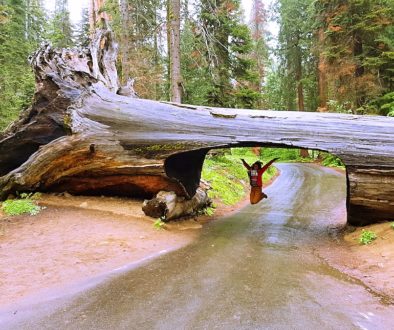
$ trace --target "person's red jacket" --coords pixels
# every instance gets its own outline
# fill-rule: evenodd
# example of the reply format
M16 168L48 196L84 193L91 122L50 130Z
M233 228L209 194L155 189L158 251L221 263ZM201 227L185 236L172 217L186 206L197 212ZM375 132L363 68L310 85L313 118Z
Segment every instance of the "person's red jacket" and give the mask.
M259 187L263 187L262 176L267 169L271 166L273 162L274 162L279 158L274 158L276 159L273 159L266 164L260 169L258 170L257 185ZM251 172L252 168L249 164L248 165L244 159L241 159L242 162L246 169L247 168L249 172L250 170Z

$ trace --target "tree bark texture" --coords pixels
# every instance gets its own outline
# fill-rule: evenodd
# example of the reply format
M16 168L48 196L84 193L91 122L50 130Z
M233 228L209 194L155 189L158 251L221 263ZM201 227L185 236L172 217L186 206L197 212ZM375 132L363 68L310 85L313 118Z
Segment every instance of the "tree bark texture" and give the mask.
M327 103L328 99L328 90L327 73L327 69L328 65L326 57L321 50L318 56L318 78L319 100L319 105L318 112L328 112L328 107ZM318 37L319 43L321 46L324 42L324 29L320 28L318 32Z
M106 0L89 0L89 19L90 29L92 33L99 27L101 23L105 23L104 24L109 22L109 18L108 14L104 11L101 11L104 5Z
M182 99L182 84L181 71L180 48L180 0L168 0L168 23L168 41L169 49L168 49L170 61L170 98L172 102L181 103Z
M394 118L325 113L307 113L295 111L265 111L215 108L164 103L134 98L116 94L119 87L115 65L117 47L110 31L97 32L89 50L55 50L47 46L42 47L31 59L36 75L37 87L32 106L0 136L0 197L4 199L17 191L69 192L74 194L117 195L152 198L160 191L174 191L177 196L191 199L199 186L202 166L207 152L213 148L266 146L277 147L293 147L328 151L340 157L347 166L348 192L348 219L351 224L361 225L386 220L394 220Z

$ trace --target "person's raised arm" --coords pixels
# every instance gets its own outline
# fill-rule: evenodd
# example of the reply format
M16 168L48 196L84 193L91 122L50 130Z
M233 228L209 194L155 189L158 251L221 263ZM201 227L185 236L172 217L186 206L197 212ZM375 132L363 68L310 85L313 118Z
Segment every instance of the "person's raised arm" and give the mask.
M279 158L275 158L271 160L261 168L260 173L264 173L275 161L279 160Z
M247 163L246 162L244 159L241 159L242 162L245 168L247 168L249 171L251 168L251 166Z

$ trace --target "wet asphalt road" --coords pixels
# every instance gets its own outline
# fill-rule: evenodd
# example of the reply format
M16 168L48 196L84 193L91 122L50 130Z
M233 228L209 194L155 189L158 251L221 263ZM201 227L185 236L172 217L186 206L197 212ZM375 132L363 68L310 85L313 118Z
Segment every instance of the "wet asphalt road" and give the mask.
M345 207L345 177L339 173L313 165L291 164L279 164L282 174L266 191L269 198L256 205L247 207L236 214L210 224L196 243L177 251L162 256L137 268L121 273L116 273L89 289L83 289L76 294L26 306L14 311L0 312L0 329L304 329L394 329L394 307L355 280L326 265L313 251L318 244L330 244L329 232L335 232L334 228L341 225L336 219Z

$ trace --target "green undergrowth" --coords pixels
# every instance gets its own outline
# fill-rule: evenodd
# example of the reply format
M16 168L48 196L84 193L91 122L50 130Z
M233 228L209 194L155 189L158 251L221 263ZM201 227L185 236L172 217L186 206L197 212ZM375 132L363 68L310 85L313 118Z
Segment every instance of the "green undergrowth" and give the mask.
M301 157L299 149L273 148L261 148L260 156L264 159L270 159L274 158L279 157L281 162L308 162L321 163L321 165L328 167L345 168L344 164L339 157L329 153L313 150L308 150L309 157Z
M362 232L360 235L359 240L360 244L364 245L368 245L369 244L373 241L377 239L377 236L375 232L367 230L362 230Z
M160 230L165 229L165 223L162 218L157 219L154 223L153 226L156 230Z
M218 156L210 156L208 155L204 163L202 174L202 179L209 182L212 188L208 193L210 198L217 200L226 205L234 205L243 199L248 191L249 181L247 171L242 164L240 158L244 158L247 162L251 164L260 158L251 153L245 152L241 155L232 149L232 150ZM270 167L269 170L264 173L263 178L264 182L269 181L272 177L276 175L277 171L275 167ZM265 163L265 159L259 159Z
M9 216L13 216L25 214L29 214L33 216L38 214L42 209L42 207L38 206L36 200L40 197L39 194L28 194L22 193L18 199L11 199L4 201L1 205L1 209L5 214Z

